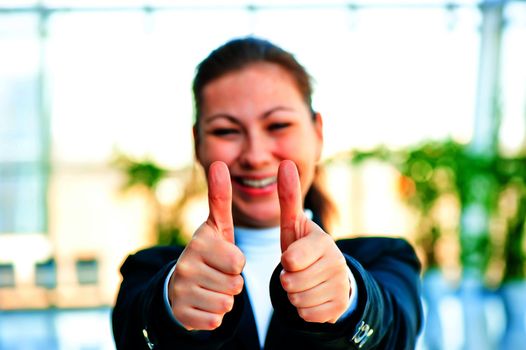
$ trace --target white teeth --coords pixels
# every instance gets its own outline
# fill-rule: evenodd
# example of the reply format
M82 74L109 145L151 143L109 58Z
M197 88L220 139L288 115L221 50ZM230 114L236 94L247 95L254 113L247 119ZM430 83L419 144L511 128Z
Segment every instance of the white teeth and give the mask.
M262 188L276 182L276 176L262 179L241 179L241 183L244 185L257 188Z

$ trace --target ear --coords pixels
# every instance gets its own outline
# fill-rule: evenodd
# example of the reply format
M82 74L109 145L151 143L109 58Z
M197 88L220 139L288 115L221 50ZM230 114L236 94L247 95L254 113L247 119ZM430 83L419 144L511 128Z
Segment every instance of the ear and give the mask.
M317 160L321 159L321 155L323 144L323 122L321 114L318 112L316 112L314 118L313 124L315 135L317 140L316 147Z

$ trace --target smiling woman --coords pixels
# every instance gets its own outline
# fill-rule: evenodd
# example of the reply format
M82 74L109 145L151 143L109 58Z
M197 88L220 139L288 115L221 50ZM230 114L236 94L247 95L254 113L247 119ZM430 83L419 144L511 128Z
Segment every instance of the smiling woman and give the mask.
M292 348L313 349L414 349L422 318L419 290L420 264L411 246L403 239L366 238L335 241L325 230L322 208L329 206L314 181L322 147L322 115L312 109L310 77L290 53L265 40L249 37L230 41L212 52L198 67L193 87L196 104L196 120L194 126L195 155L208 176L209 218L194 232L192 240L184 247L174 246L145 249L127 258L122 268L123 281L113 313L113 331L118 348L136 348L141 343L149 348L222 349Z
M313 116L299 92L293 77L283 68L275 64L258 62L213 80L204 88L202 93L203 107L196 123L196 148L197 158L206 170L214 160L221 160L228 165L233 181L233 208L235 225L249 227L265 227L279 225L279 207L275 205L277 197L276 175L280 161L287 159L294 160L300 174L302 193L306 194L313 180L315 166L320 157L322 140L321 117L318 113Z
M244 0L213 1L117 0L0 0L0 264L6 277L0 284L0 309L29 309L35 307L74 308L112 304L121 280L117 270L128 253L156 243L156 232L169 232L157 220L192 234L206 217L208 205L195 196L180 212L186 223L174 222L170 214L186 193L185 181L193 156L191 83L195 66L210 50L233 36L255 33L291 50L315 78L313 104L323 115L323 147L322 162L350 149L370 149L382 143L394 150L429 139L438 140L450 137L457 142L466 143L471 139L477 92L477 67L487 53L493 56L498 50L480 51L484 37L496 38L495 33L481 31L483 14L495 6L504 8L500 84L502 122L500 143L505 155L524 150L526 81L526 1L492 1L466 0L417 2L405 0L374 2L337 0L298 0L276 1ZM303 206L312 210L313 219L334 237L372 233L412 237L414 219L400 203L396 186L397 172L374 162L356 170L338 161L327 166L327 189L338 205L341 220L331 228L322 212L332 212L313 190L319 178L316 174ZM243 276L257 324L268 325L265 316L269 282L256 267L281 260L279 233L236 228L235 242L246 258ZM123 174L110 165L116 149L135 159L167 169L167 177L146 196L140 187L122 195ZM32 325L22 328L2 313L0 324L0 348L16 347L43 333ZM448 307L444 344L446 349L459 349L463 340L461 306L447 298L440 308ZM97 259L97 285L79 285L75 266L78 259ZM251 177L233 177L232 190L238 192L237 185L256 191L278 181L277 176ZM498 309L490 313L493 339L501 335L500 303L490 303ZM59 327L44 327L61 338L76 334ZM103 333L83 333L92 343ZM266 327L258 327L258 338L264 343ZM296 85L302 98L311 96L303 90L307 84ZM54 271L49 283L41 283L46 271ZM298 78L293 67L287 66L288 75ZM45 348L39 338L33 347ZM76 348L68 342L59 348Z

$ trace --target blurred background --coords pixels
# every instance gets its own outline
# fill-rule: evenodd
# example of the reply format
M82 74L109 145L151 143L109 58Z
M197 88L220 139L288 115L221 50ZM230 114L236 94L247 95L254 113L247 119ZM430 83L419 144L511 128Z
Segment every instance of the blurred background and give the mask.
M184 242L207 215L205 185L193 159L191 82L196 64L217 46L232 38L252 34L266 38L294 53L315 79L314 107L324 115L325 146L323 159L328 187L341 212L330 232L337 238L364 235L402 236L413 242L423 263L423 294L427 321L418 349L521 349L526 338L526 63L526 1L447 1L227 0L223 1L115 0L0 0L0 349L114 349L109 316L120 281L119 267L128 254L151 245Z

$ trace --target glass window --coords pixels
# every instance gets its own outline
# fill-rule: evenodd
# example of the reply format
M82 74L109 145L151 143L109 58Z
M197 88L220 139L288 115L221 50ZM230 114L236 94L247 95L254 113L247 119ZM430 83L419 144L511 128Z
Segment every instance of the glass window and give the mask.
M502 40L501 75L501 93L500 97L502 120L500 135L501 146L506 153L518 153L526 147L526 44L526 3L515 2L508 5L505 11L505 18L506 24Z
M41 232L45 230L45 195L46 169L45 158L46 127L41 116L39 83L40 43L38 36L38 17L34 14L1 14L0 19L0 87L0 233L11 232Z
M255 33L274 40L295 52L316 79L314 107L324 114L324 129L327 136L324 150L328 155L352 148L372 147L381 144L395 147L413 144L429 138L438 139L449 137L468 142L473 122L479 49L480 12L476 6L448 10L443 6L368 6L366 2L363 7L343 9L337 6L322 8L309 7L289 10L267 9L255 12Z
M0 6L7 8L17 8L34 6L38 4L40 0L0 0Z

